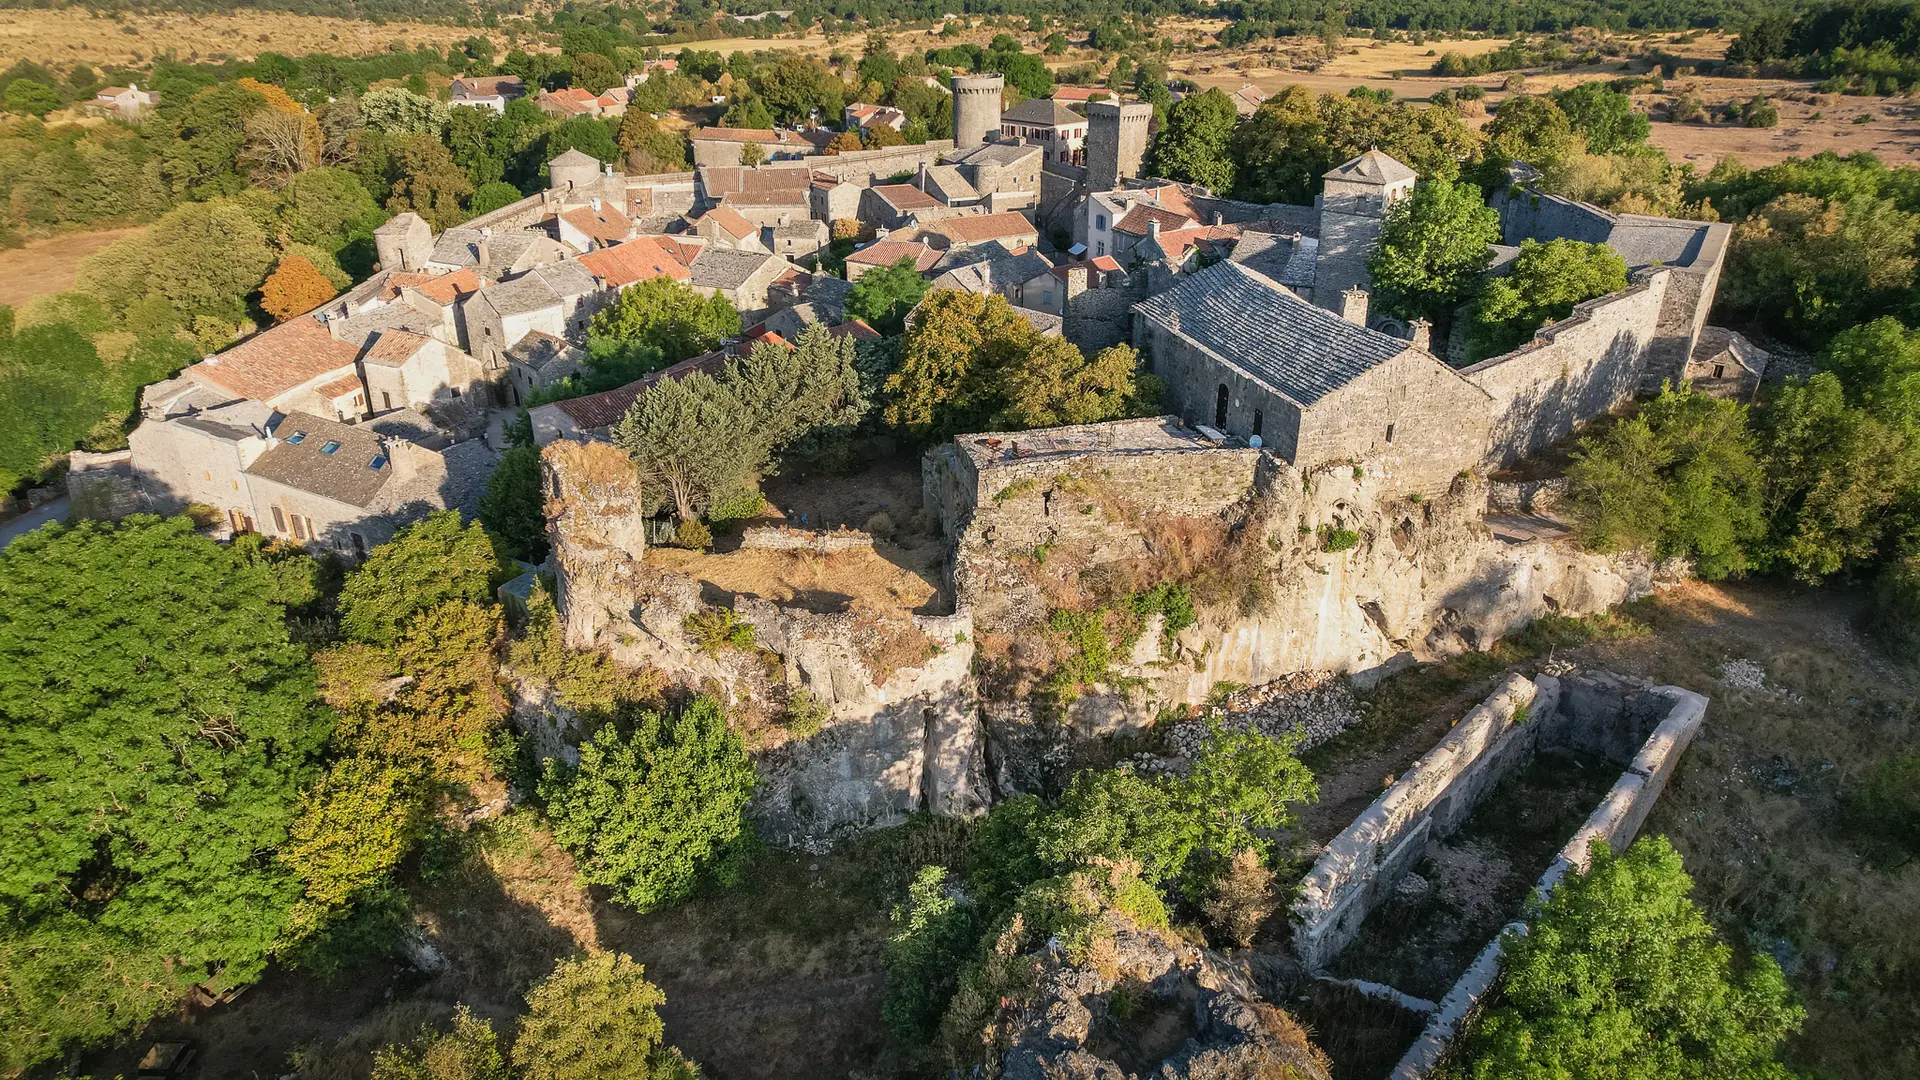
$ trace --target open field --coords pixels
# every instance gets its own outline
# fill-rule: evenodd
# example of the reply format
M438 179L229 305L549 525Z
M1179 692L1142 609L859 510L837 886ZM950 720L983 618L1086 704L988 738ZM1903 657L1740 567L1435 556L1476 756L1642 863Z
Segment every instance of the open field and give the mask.
M172 53L182 60L206 59L224 55L245 59L267 50L296 56L314 52L357 55L385 52L394 41L411 48L425 43L440 47L490 32L482 29L418 23L390 22L382 26L362 20L247 11L230 14L127 14L116 20L93 14L83 7L73 6L47 10L10 8L0 13L0 68L23 59L45 64L138 65L152 57ZM495 33L496 45L504 52L506 40Z
M144 226L62 234L30 241L20 248L0 250L0 304L17 307L36 296L60 292L72 286L80 260L120 239L139 234Z

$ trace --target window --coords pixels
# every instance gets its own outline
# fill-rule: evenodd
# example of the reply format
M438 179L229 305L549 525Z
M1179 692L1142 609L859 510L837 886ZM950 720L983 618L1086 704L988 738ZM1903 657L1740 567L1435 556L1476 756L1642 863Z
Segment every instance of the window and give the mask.
M306 431L296 431L285 440L290 444L297 445L303 442L307 436Z
M1725 369L1723 364L1715 364L1713 368L1712 377L1715 379L1720 379L1725 377Z
M364 557L366 552L364 539L362 535L356 532L349 532L349 538L353 554L357 557Z
M1258 436L1262 434L1263 422L1263 415L1261 410L1255 410L1253 414L1251 434Z
M1104 231L1107 227L1107 218L1102 214L1096 214L1095 219L1095 225L1096 229Z
M324 455L331 455L335 453L340 449L341 445L338 441L333 440L329 440L320 447L320 452Z
M1229 390L1225 384L1220 384L1217 392L1215 414L1215 427L1224 430L1227 423L1229 404Z
M364 407L365 399L363 393L356 393L353 400L353 406L357 409Z
M383 410L390 410L393 408L390 393L382 391Z
M1390 444L1394 441L1396 429L1396 425L1389 424L1386 430L1385 441Z
M368 467L371 470L377 471L385 467L388 462L388 457L384 453L373 456L369 462Z
M449 390L451 396L456 399L462 395L458 387L450 387Z
M304 541L309 538L303 522L303 518L297 514L291 515L292 532L295 539Z
M288 524L282 510L279 506L274 506L271 511L276 532L284 534L288 531Z

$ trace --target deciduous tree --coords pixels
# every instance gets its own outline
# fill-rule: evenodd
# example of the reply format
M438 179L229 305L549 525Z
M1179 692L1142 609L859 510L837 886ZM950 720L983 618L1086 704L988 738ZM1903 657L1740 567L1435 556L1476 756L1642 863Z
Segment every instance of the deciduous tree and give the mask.
M1528 341L1541 326L1569 317L1576 304L1627 288L1626 263L1607 246L1559 238L1543 244L1530 239L1524 242L1508 273L1487 283L1471 310L1467 332L1468 358L1475 361L1511 351Z
M1477 185L1436 179L1417 184L1411 197L1399 201L1388 210L1379 243L1367 262L1376 300L1383 309L1406 318L1424 317L1437 322L1449 322L1453 309L1466 300L1491 258L1488 246L1501 238L1498 214L1484 203Z
M277 323L310 310L336 295L338 291L332 282L306 258L291 254L282 258L273 273L268 276L261 288L261 306Z
M609 363L637 350L657 350L665 364L675 363L716 349L724 338L740 334L741 326L739 312L722 296L702 297L687 286L662 275L622 290L614 303L594 315L589 327L589 350L596 363Z
M389 542L375 547L363 564L349 576L339 600L342 630L353 640L379 645L391 645L399 640L415 616L452 600L485 605L496 582L503 580L509 567L480 523L462 524L459 511L447 509L403 529Z
M848 314L864 320L884 334L890 335L900 333L905 317L925 296L927 286L916 267L915 260L906 257L894 265L871 269L861 274L848 291L845 306Z
M1153 143L1153 155L1158 167L1157 175L1201 185L1223 195L1232 188L1235 168L1229 147L1239 118L1231 99L1217 87L1200 94L1191 94L1168 108L1166 123Z

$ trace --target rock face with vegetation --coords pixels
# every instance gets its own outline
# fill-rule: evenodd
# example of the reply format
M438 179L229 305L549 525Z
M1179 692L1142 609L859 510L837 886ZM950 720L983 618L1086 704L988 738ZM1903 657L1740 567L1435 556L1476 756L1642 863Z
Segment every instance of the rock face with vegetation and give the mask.
M1310 1043L1306 1033L1287 1013L1260 1000L1249 975L1215 952L1198 948L1163 930L1144 927L1115 910L1103 914L1102 946L1085 963L1074 964L1052 943L1035 955L1035 989L1016 1016L1001 1074L1011 1080L1097 1080L1125 1076L1153 1076L1169 1080L1227 1080L1238 1077L1272 1077L1290 1080L1327 1080L1326 1060Z
M971 671L971 621L965 616L915 615L857 605L829 614L741 594L729 606L707 603L696 578L646 562L639 484L624 453L609 445L557 443L545 450L558 611L570 646L606 650L621 663L654 667L689 685L718 684L745 728L762 778L752 810L764 833L778 842L809 846L844 828L896 824L913 811L965 817L984 808L983 752Z

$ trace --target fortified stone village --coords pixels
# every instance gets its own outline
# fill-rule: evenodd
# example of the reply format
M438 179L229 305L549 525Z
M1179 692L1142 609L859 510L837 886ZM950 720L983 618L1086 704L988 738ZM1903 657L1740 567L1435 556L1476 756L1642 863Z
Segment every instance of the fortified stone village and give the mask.
M730 300L747 328L738 342L616 389L530 409L546 475L552 556L505 590L524 599L545 574L569 642L725 691L752 732L761 781L752 812L766 837L810 850L917 813L968 816L1013 793L1049 791L1084 747L1142 733L1166 710L1214 700L1214 716L1323 742L1357 719L1349 692L1408 664L1487 646L1542 614L1591 614L1647 593L1677 569L1578 549L1553 517L1554 482L1503 480L1508 471L1668 380L1751 397L1768 357L1743 339L1708 325L1730 227L1608 212L1515 186L1494 199L1504 232L1488 273L1499 274L1526 239L1604 242L1629 265L1629 287L1583 304L1515 351L1463 366L1465 342L1370 312L1367 261L1389 208L1413 193L1421 177L1376 150L1329 171L1314 206L1254 205L1141 175L1151 105L1031 100L1003 113L1001 76L955 77L952 139L827 155L818 132L708 128L695 131L693 172L628 176L575 150L553 160L548 190L438 234L409 212L378 229L379 272L346 294L148 388L128 451L73 459L74 499L102 515L213 506L231 531L257 531L355 558L434 509L473 509L512 416L537 392L583 369L588 321L624 289L660 276ZM640 480L608 432L650 388L818 325L862 341L878 334L844 312L850 278L908 259L935 288L1001 294L1038 329L1092 351L1127 341L1165 385L1164 416L1044 430L968 433L927 451L918 468L839 481L837 502L792 479L780 512L709 555L657 547ZM1498 935L1525 897L1503 896L1460 939L1454 966L1414 966L1369 934L1368 915L1449 883L1414 872L1495 788L1558 748L1614 764L1561 853L1537 868L1544 892L1599 838L1628 843L1705 715L1704 697L1589 671L1504 683L1321 853L1293 910L1301 968L1405 1011L1426 1028L1394 1076L1424 1076L1497 969ZM1193 624L1171 629L1157 612L1100 685L1057 715L1032 706L1050 607L1113 583L1211 562L1246 582L1233 602L1204 606ZM1056 980L1009 1059L1008 1076L1099 1056L1070 1018L1097 986ZM1160 954L1122 960L1167 973L1221 1016L1256 990L1202 950ZM530 693L515 714L551 755L573 756L586 732L556 701ZM758 653L702 649L687 618L716 606L753 627ZM804 737L764 721L804 691L829 717ZM838 277L810 267L842 227L868 237ZM853 105L848 122L895 124L889 110Z

